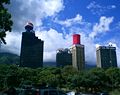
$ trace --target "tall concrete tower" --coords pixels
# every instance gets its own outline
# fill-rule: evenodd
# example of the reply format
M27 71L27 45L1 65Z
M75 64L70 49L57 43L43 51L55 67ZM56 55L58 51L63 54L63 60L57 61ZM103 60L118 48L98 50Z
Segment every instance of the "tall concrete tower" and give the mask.
M72 53L72 63L73 67L77 69L77 70L81 70L80 71L84 69L85 65L85 58L84 47L85 46L80 43L80 35L78 34L74 34L73 37L73 44L71 48L70 49Z
M22 35L21 51L20 58L20 66L23 67L29 67L33 68L42 67L43 65L43 43L44 43L41 39L37 39L39 38L35 36L35 32L33 30L33 24L31 23L27 23L27 25L25 27L26 32L23 32Z
M98 46L96 50L97 62L97 67L103 68L116 67L117 67L117 63L116 52L116 48L111 46L99 46L99 48Z

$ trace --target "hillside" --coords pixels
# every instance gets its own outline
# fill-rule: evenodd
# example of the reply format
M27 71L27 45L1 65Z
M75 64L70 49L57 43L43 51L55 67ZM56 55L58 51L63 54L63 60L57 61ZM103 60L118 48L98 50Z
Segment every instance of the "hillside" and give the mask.
M19 60L21 58L17 55L10 53L0 53L0 64L19 64Z
M20 57L17 55L10 53L0 53L0 64L19 64L20 62ZM50 66L55 67L56 66L56 62L45 62L43 63L44 67L46 67ZM85 68L88 69L94 68L97 66L94 64L95 65L85 64Z

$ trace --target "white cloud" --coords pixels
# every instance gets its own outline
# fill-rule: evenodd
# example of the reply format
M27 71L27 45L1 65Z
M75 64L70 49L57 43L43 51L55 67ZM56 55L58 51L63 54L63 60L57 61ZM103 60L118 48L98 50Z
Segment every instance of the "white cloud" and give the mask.
M112 9L116 8L116 6L115 5L111 5L111 6L107 8Z
M120 47L116 47L116 49L117 61L118 66L120 67Z
M6 45L2 44L1 48L1 52L8 52L13 53L19 55L20 55L21 41L21 33L19 32L9 32L11 33L7 33L7 35L5 39L7 43Z
M98 47L102 45L99 44L94 45L96 46L97 49Z
M72 29L69 33L69 34L64 35L63 33L59 33L55 30L53 29L48 30L50 31L44 31L36 32L36 34L38 37L39 38L43 40L44 40L44 61L55 61L56 57L56 50L60 48L70 48L72 44L72 37L74 29L73 31ZM89 63L94 64L96 60L95 53L96 50L95 45L93 39L92 39L89 37L83 32L82 33L79 29L75 29L78 30L74 33L77 33L81 35L81 44L84 44L85 46L85 53L86 63L89 64Z
M117 45L115 43L109 42L108 45L109 46L117 47Z
M62 10L64 9L63 0L26 0L28 1L22 0L11 0L11 3L8 9L9 9L10 13L12 14L12 18L14 23L14 25L13 29L17 31L21 31L22 30L23 32L23 28L22 28L25 24L26 22L30 21L37 26L41 26L42 24L42 23L41 19L49 16L54 16Z
M95 3L97 2L93 1L87 6L87 9L96 8L101 8L101 6Z
M61 48L62 46L66 46L65 43L66 42L64 38L63 40L63 34L62 33L58 33L56 30L52 29L48 30L50 31L44 31L36 32L36 34L37 36L45 41L45 47L46 47L45 51L49 51L54 50L57 48ZM59 43L60 42L62 43Z
M105 6L101 5L94 1L93 1L87 6L87 10L88 9L93 13L91 14L95 14L96 16L96 14L100 16L101 15L102 15L106 12L108 11L116 8L116 5L107 5Z
M58 20L56 17L55 22L57 23L64 26L69 27L75 24L82 24L82 16L78 14L77 14L75 18L67 19L64 21Z
M70 40L68 37L64 38L62 33L58 33L56 30L52 29L48 30L50 31L46 31L44 30L39 32L39 31L36 32L36 36L38 36L38 38L44 40L44 61L55 61L56 59L56 50L59 48L64 48L69 47L69 46L71 42L69 44L69 40Z
M34 14L37 16L38 14L40 17L45 16L50 16L54 15L54 14L59 12L60 11L64 8L63 5L63 0L28 0L25 4L25 1L23 0L22 0L18 1L18 2L22 3L20 9L20 10L24 11L23 10L29 11L29 13ZM40 14L42 15L39 15Z
M94 42L94 39L92 39L89 37L83 32L84 33L80 33L81 37L81 41L84 46L85 44L85 59L87 64L96 64L96 46Z
M99 23L96 23L93 27L93 32L91 32L89 36L93 38L99 34L102 33L104 33L110 30L110 28L109 28L111 23L113 22L114 17L108 17L108 18L104 16L103 15L100 19Z

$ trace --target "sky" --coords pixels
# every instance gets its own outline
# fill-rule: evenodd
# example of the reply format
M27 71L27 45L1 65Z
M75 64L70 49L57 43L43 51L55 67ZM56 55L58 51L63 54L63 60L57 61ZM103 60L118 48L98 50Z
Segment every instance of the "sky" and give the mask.
M96 49L99 45L103 45L107 46L111 44L116 47L117 57L118 66L120 66L120 39L119 41L120 33L120 15L119 17L120 9L120 0L11 0L11 4L7 6L8 9L12 16L13 23L13 29L11 33L7 33L6 39L7 45L2 45L2 51L9 52L19 55L20 55L21 43L22 32L26 31L25 30L24 27L27 22L31 22L34 24L34 28L36 36L40 39L44 40L44 62L52 62L56 60L56 50L60 48L70 48L72 45L72 35L75 34L80 34L81 36L81 44L85 45L85 62L88 64L96 64Z

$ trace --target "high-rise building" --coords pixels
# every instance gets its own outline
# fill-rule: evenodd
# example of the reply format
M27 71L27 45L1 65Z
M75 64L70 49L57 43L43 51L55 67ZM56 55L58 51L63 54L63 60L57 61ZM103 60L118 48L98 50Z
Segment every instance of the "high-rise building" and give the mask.
M111 46L100 46L96 49L97 61L97 67L103 68L116 67L117 67L117 63L116 52L116 48Z
M57 67L63 67L67 65L72 65L72 54L69 49L59 49L57 50L56 59Z
M20 66L23 67L29 67L33 68L42 67L43 65L43 46L44 42L40 39L39 40L37 36L36 38L34 31L33 30L33 24L31 23L29 23L25 26L26 32L23 32L22 35L21 51L20 58Z
M80 35L78 34L74 34L73 37L73 44L70 50L71 50L72 54L72 63L73 67L77 69L77 70L81 70L80 71L84 69L85 65L85 58L84 47L85 46L80 43Z

